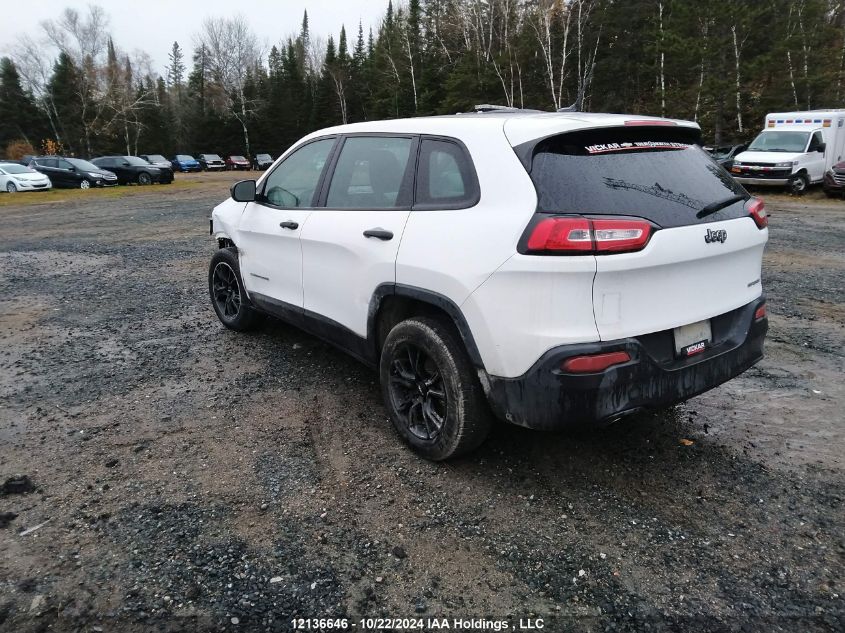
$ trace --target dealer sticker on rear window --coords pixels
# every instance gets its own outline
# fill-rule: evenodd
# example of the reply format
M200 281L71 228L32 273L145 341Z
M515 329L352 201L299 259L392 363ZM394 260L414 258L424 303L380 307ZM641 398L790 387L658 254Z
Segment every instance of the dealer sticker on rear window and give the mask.
M585 149L588 154L596 154L616 152L621 152L633 150L652 149L668 149L672 150L689 148L692 145L686 143L663 141L636 141L634 142L614 143L598 144L585 146Z

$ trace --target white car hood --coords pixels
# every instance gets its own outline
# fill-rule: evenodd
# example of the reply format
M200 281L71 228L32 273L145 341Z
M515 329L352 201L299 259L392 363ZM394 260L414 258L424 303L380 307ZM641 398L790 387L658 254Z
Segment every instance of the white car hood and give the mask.
M735 157L735 161L740 163L745 162L768 163L774 164L776 163L793 161L804 155L804 152L795 153L789 152L775 152L753 151L745 151Z
M47 175L40 173L37 172L33 173L28 173L12 174L15 178L20 180L37 182L42 181L47 179Z

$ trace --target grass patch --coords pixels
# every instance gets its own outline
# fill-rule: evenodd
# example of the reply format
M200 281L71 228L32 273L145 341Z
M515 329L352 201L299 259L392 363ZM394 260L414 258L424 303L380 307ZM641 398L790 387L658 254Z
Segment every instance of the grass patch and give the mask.
M142 186L136 185L122 185L111 187L85 189L75 189L53 188L47 191L20 192L12 194L5 193L0 196L0 207L11 207L47 205L74 201L112 199L177 192L208 186L208 182L197 180L177 180L170 184Z

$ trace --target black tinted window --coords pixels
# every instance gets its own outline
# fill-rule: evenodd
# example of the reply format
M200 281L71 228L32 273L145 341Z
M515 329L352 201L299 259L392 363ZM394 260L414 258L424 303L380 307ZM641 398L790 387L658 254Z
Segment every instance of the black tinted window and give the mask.
M709 204L745 193L727 172L718 165L681 130L660 130L642 128L635 131L614 128L606 130L562 135L543 140L537 145L530 172L538 193L538 210L542 212L637 216L649 219L664 227L676 226L737 217L745 214L741 204L737 203L705 218L697 218L696 213Z
M351 137L346 139L333 174L326 204L328 208L354 208L375 209L390 208L401 206L400 194L405 177L412 144L412 138L388 137Z
M474 170L464 149L456 143L437 139L423 139L420 152L415 199L417 205L450 207L459 206L469 206L477 201L477 182Z
M55 168L59 165L57 159L51 158L41 158L36 160L36 164L44 167Z

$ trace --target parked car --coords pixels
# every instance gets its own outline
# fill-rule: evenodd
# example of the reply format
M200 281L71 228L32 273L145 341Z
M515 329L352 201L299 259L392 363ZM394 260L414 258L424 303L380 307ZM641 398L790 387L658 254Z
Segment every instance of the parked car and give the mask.
M764 204L718 170L700 146L700 128L688 121L606 114L529 113L510 109L491 113L360 123L315 132L294 145L263 177L234 184L229 199L213 209L210 230L219 247L210 262L208 277L211 303L224 327L244 331L256 325L259 313L274 315L322 337L378 370L386 411L401 438L423 456L437 461L471 450L485 439L490 425L489 410L508 422L539 429L595 424L684 401L744 372L762 358L767 323L760 264L768 235Z
M91 160L94 164L102 168L107 169L115 173L120 184L132 184L147 185L160 182L162 177L161 169L153 166L145 160L134 156L104 156Z
M197 159L200 164L203 171L225 170L226 166L225 162L216 154L198 154Z
M822 183L825 174L835 164L845 159L845 109L836 110L778 113L767 114L764 120L764 128L744 152L737 155L730 170L739 183L749 185L785 187L795 194L803 194L811 184Z
M252 168L255 170L264 170L270 167L273 163L273 159L270 154L260 153L255 155L252 162Z
M46 175L28 167L15 163L10 163L4 162L0 164L0 191L11 193L22 191L47 190L52 187L50 180Z
M161 170L161 184L168 184L173 182L174 178L174 170L170 162L163 155L155 154L150 155L140 155L139 157Z
M174 171L185 172L198 172L202 170L200 162L190 155L182 154L178 154L173 157L170 162Z
M742 144L738 144L715 147L705 147L704 149L710 153L714 160L724 168L729 170L733 164L736 155L746 150L748 146L747 142Z
M118 184L117 176L112 172L88 161L76 158L56 156L42 156L33 158L29 165L33 169L46 175L54 187L77 188L87 189L93 187L114 186Z
M828 197L845 197L845 160L832 166L826 173L823 182L823 190Z
M227 170L249 170L251 167L250 161L243 156L237 155L230 155L225 160L225 165Z

